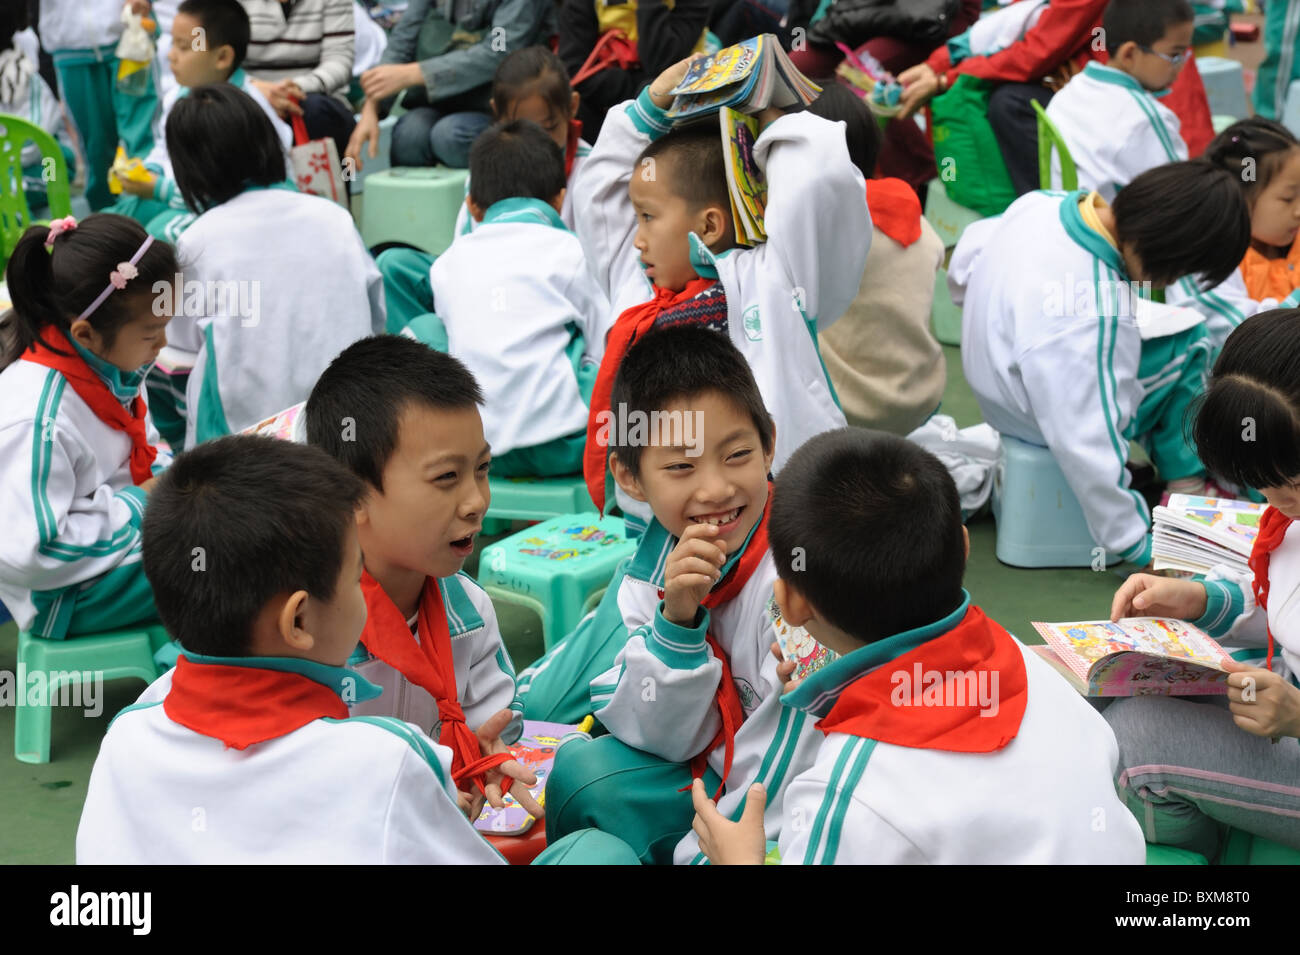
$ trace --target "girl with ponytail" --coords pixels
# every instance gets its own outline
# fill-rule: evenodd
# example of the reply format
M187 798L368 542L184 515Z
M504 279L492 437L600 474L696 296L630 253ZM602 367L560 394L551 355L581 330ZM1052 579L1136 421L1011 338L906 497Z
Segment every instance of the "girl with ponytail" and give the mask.
M140 224L121 216L100 213L78 223L70 217L26 230L8 262L6 279L16 318L17 358L0 373L0 510L5 516L5 533L0 536L0 597L20 626L39 636L58 639L157 618L140 559L140 523L152 478L170 459L155 448L157 438L141 392L143 378L165 344L177 263L172 246L150 238Z

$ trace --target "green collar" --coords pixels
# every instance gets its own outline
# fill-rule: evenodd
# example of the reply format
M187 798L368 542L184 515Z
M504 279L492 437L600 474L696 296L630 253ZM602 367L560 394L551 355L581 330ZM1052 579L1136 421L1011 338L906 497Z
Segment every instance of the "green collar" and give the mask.
M834 705L844 688L866 674L951 630L962 621L970 605L970 594L963 588L962 601L958 607L940 620L866 645L837 659L806 677L793 691L781 697L781 702L796 709L807 712L818 718L824 718Z
M237 68L227 79L226 82L243 90L246 90L250 84L247 75L241 68ZM187 96L190 91L189 87L182 86L177 89L177 99Z
M1136 78L1125 72L1114 67L1102 64L1095 60L1091 60L1084 66L1084 73L1094 80L1118 86L1127 89L1131 92L1158 98L1164 97L1169 93L1169 89L1153 92L1145 88Z
M515 197L498 201L487 208L480 226L496 222L532 222L557 228L565 231L569 231L559 214L548 202L534 198Z
M293 673L306 677L334 691L344 702L353 703L364 702L378 697L382 692L381 688L347 667L338 667L299 658L264 657L260 656L226 657L209 656L182 649L182 653L190 663L242 667Z
M83 358L92 370L105 384L117 400L125 404L132 401L139 394L140 388L152 363L130 372L126 372L88 350L68 335L67 339L79 356Z
M1122 280L1128 280L1128 276L1121 256L1116 248L1085 222L1079 210L1079 205L1089 194L1089 190L1078 190L1066 193L1060 201L1060 218L1065 231L1074 242L1119 274Z

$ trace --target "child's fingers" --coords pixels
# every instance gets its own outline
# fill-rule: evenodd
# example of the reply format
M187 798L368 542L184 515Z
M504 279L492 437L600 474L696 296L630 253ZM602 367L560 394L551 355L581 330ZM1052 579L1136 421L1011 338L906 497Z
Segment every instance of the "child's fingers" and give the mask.
M536 819L542 819L545 814L543 808L533 797L526 785L516 781L513 785L509 786L506 790L519 804L522 808Z
M677 562L672 571L672 578L678 578L684 575L697 575L707 578L711 584L719 578L720 572L717 566L704 558L691 556Z
M783 654L781 650L779 642L773 641L770 647L770 651L778 662L778 674L780 671L780 666L786 662Z
M502 774L520 782L527 786L531 786L537 784L537 778L535 774L527 769L514 759L501 764L499 768Z
M1133 601L1136 596L1148 587L1151 579L1147 574L1134 574L1127 579L1116 592L1112 601L1111 614L1110 620L1115 621L1126 616L1130 616L1133 608Z

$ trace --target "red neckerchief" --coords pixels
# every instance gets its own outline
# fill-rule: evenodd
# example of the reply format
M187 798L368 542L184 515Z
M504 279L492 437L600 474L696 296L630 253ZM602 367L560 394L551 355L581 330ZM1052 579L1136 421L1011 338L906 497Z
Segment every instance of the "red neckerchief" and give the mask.
M1022 653L1016 641L997 623L988 619L978 607L971 606L957 627L857 679L842 692L827 716L815 725L824 734L839 732L906 747L968 753L992 752L1005 747L1018 733L1027 703L1027 677ZM921 673L958 671L953 694L954 703L959 689L964 700L970 686L968 673L994 672L998 676L997 711L993 716L983 716L978 698L963 705L926 705L922 698L923 686L912 686L912 696L901 706L893 699L901 687L896 674L904 673L913 683L917 665ZM947 698L948 683L944 683L940 703Z
M724 745L724 764L719 787L713 797L714 802L722 796L733 761L735 736L745 717L743 706L733 678L728 656L712 633L707 632L706 642L721 665L721 679L715 696L722 722L722 726L705 748L690 761L692 778L701 778L708 767L708 756L720 745ZM767 524L773 488L769 482L767 499L762 516L739 559L726 578L713 588L702 602L703 607L712 609L727 603L740 593L768 552ZM678 791L686 791L689 786Z
M598 419L601 413L610 411L610 397L617 372L627 351L639 336L651 328L657 316L664 310L687 301L716 283L713 279L697 278L692 280L679 292L655 286L653 298L645 303L630 307L621 314L607 336L606 346L592 394L583 467L586 482L593 501L602 514L606 504L605 483L608 447L595 439L600 427Z
M59 371L74 391L91 409L100 420L114 429L124 432L132 441L129 463L132 480L135 485L142 485L152 477L152 466L158 450L148 442L145 423L146 403L140 394L136 394L129 412L71 345L64 334L48 324L30 348L22 355L22 359ZM62 349L69 350L68 354L59 354Z
M247 666L191 663L182 653L178 658L173 674L171 688L162 703L165 714L173 721L205 736L221 740L227 747L242 750L251 745L284 736L319 718L346 719L349 710L336 692L302 674Z
M1282 543L1293 520L1287 517L1275 507L1268 507L1263 512L1260 519L1259 532L1253 545L1248 564L1253 573L1252 588L1257 605L1262 610L1266 611L1269 591L1269 568L1271 553ZM1274 648L1274 639L1265 613L1265 622L1268 639L1268 658L1266 666L1270 671Z
M569 122L565 156L565 176L567 181L572 172L582 132L582 121L572 118Z
M922 235L921 219L922 213L920 201L912 187L902 180L894 178L867 179L866 184L867 202L872 225L905 248L917 241Z
M405 678L427 690L436 702L441 725L438 742L453 751L452 776L458 785L466 777L485 792L485 772L513 758L510 754L482 755L478 738L468 726L458 699L449 629L440 589L436 581L426 578L416 619L420 640L415 640L404 617L380 585L367 571L363 571L361 584L367 607L367 618L361 641L369 652L401 673Z

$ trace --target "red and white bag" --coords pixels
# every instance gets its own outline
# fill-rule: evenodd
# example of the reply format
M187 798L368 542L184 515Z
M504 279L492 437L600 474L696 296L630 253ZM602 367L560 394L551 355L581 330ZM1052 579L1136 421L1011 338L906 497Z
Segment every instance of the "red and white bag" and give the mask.
M349 208L336 142L330 137L310 141L302 116L294 114L291 119L295 144L290 152L295 183L299 191L330 199L344 208Z

